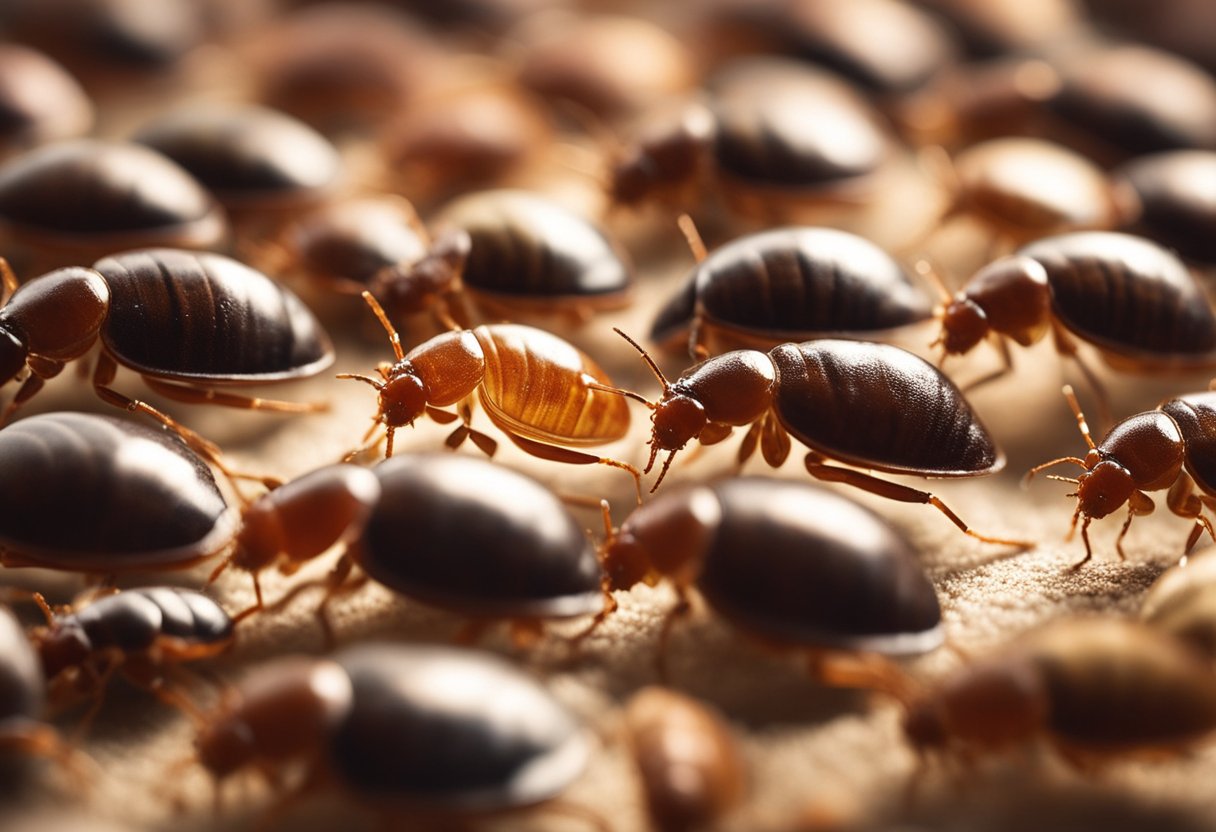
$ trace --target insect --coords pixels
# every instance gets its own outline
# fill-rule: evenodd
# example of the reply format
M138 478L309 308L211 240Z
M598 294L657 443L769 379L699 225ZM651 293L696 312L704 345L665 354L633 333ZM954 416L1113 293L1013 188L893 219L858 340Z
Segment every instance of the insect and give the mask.
M48 144L9 161L0 171L0 232L9 244L33 259L28 267L39 271L94 260L119 249L160 245L202 248L219 247L227 232L227 223L217 202L185 170L156 151L136 144L79 139Z
M36 597L47 618L47 626L33 629L28 635L41 660L42 670L48 680L50 699L68 699L80 695L94 698L94 706L85 720L90 721L100 707L106 683L116 671L165 700L194 714L193 706L169 687L170 678L178 665L216 656L233 646L233 621L220 605L200 592L174 587L153 587L127 590L98 599L82 609L56 616L40 595Z
M440 334L405 353L395 329L370 291L362 295L389 334L396 362L379 366L380 378L357 374L338 375L367 383L378 392L377 416L362 445L350 457L379 444L381 438L373 436L383 425L386 457L392 455L394 432L425 415L441 423L462 422L446 441L454 449L470 438L487 456L494 453L497 442L471 428L471 396L476 393L490 420L524 451L539 458L571 464L602 464L623 469L633 476L640 495L640 472L628 463L595 455L573 448L606 443L624 437L629 425L629 411L606 375L590 357L567 342L542 330L515 324L495 324ZM457 414L439 409L456 404Z
M460 638L470 641L494 619L511 619L513 635L522 643L538 633L542 619L574 617L598 612L611 602L602 589L602 573L594 550L583 531L554 494L530 478L478 458L448 454L406 454L387 459L370 471L351 465L329 466L271 492L249 510L232 559L233 565L253 572L277 562L289 572L341 539L344 553L328 577L296 586L274 608L282 607L302 591L319 584L327 590L319 615L328 638L332 631L325 610L330 600L358 589L371 579L411 599L474 618Z
M1108 365L1120 370L1150 372L1195 369L1216 365L1216 319L1201 287L1176 256L1148 240L1121 233L1096 231L1067 234L1037 241L980 269L944 307L939 343L945 355L964 354L990 335L1002 358L1002 368L970 386L995 380L1013 369L1007 341L1028 347L1050 331L1059 353L1075 362L1091 388L1097 393L1104 418L1110 413L1104 385L1078 354L1078 339L1097 348Z
M317 320L296 296L256 270L221 255L168 249L131 251L102 259L92 269L74 268L59 269L19 287L0 311L0 384L12 380L25 367L30 371L5 412L6 417L35 394L70 361L84 356L99 338L102 346L92 378L94 390L108 404L149 415L180 433L213 462L223 468L217 448L145 402L134 400L111 388L119 364L137 371L152 390L179 402L292 412L313 412L325 405L271 400L216 389L218 385L270 383L308 377L327 367L333 360L332 344ZM16 283L9 273L5 283Z
M1195 744L1216 729L1216 679L1197 653L1173 639L1137 623L1113 617L1096 617L1055 622L1020 638L988 658L967 665L910 704L903 726L907 740L924 757L931 753L956 754L969 760L980 753L997 753L1043 736L1068 760L1079 766L1139 752L1176 752Z
M694 588L715 611L744 632L761 640L807 651L817 675L828 683L893 689L906 683L883 662L868 660L860 654L910 655L932 651L943 642L940 609L935 590L924 574L910 545L875 515L843 497L809 484L783 480L738 477L663 494L636 509L615 533L609 527L601 558L611 591L668 578L679 599L664 624L660 644L663 649L673 622L690 611L689 594ZM613 612L605 609L595 623Z
M0 46L0 76L4 79L0 94L0 157L49 142L81 136L90 129L94 120L93 105L79 83L57 63L42 53L16 43L9 42Z
M925 477L976 477L1001 471L1005 459L954 383L922 359L897 347L876 343L826 339L778 345L767 353L741 349L713 357L691 367L675 383L669 382L643 348L619 330L615 330L635 348L663 386L662 397L654 403L631 391L615 391L643 403L652 411L651 451L644 473L650 471L660 450L668 453L652 491L659 487L677 452L695 438L708 445L724 440L735 426L749 425L738 455L740 465L759 447L766 462L778 468L789 455L791 435L809 448L803 464L816 479L847 484L895 501L932 504L968 535L987 542L1024 546L1030 544L986 536L971 529L937 496L846 467L828 464L832 459L866 469Z
M218 782L250 766L277 772L295 763L306 766L307 794L324 787L338 789L359 806L388 819L408 816L410 824L435 827L493 813L512 812L545 803L542 810L585 817L589 813L553 800L583 772L591 751L590 739L577 720L537 682L506 661L487 653L440 647L374 643L344 649L330 658L281 657L260 667L243 682L237 695L210 717L195 741L198 759Z
M709 188L713 173L713 146L716 123L713 113L703 101L691 100L649 108L632 128L628 141L619 148L609 170L606 187L611 206L637 207L649 202L672 207L678 210L693 210L701 194Z
M692 698L663 687L649 686L635 693L625 706L625 730L633 761L640 775L650 816L658 832L676 832L704 828L723 817L743 801L746 790L746 769L741 750L721 716Z
M1178 251L1183 257L1209 266L1216 263L1216 236L1211 233L1216 224L1216 150L1178 150L1138 157L1119 168L1115 175L1130 184L1138 196L1142 209L1132 228L1136 231Z
M7 567L36 567L108 576L120 573L174 570L189 567L221 550L231 540L237 525L238 513L227 504L208 466L174 435L162 429L100 415L64 412L37 415L17 421L0 431L0 490L7 496L0 503L0 563ZM71 522L64 521L64 506L71 506Z
M929 300L897 262L879 247L854 234L827 228L796 226L745 235L701 258L686 280L684 286L660 311L650 331L651 340L662 344L686 342L694 357L721 352L723 347L771 347L783 342L805 340L822 335L880 337L882 332L927 319L931 312Z
M1116 424L1096 446L1072 388L1066 385L1063 391L1089 449L1084 459L1074 456L1062 457L1036 466L1027 473L1027 479L1056 464L1071 463L1084 469L1076 478L1050 477L1076 485L1077 506L1070 524L1070 535L1083 516L1081 531L1087 556L1072 568L1077 569L1093 557L1087 531L1092 519L1105 517L1126 504L1129 511L1115 545L1121 560L1125 557L1121 544L1134 517L1151 513L1156 506L1145 492L1167 489L1166 505L1172 513L1195 522L1184 550L1189 550L1205 529L1216 540L1212 522L1202 513L1204 508L1216 508L1216 405L1216 392L1190 394L1168 400L1154 410L1133 415Z
M1184 561L1162 573L1150 588L1142 601L1139 618L1142 622L1193 646L1209 658L1216 657L1216 559L1215 550L1211 546L1189 555Z

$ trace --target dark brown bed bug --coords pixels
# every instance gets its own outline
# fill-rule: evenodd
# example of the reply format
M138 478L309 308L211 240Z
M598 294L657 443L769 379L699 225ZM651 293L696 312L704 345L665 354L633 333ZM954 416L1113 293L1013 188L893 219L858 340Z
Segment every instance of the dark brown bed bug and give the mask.
M1179 150L1137 157L1117 170L1115 175L1130 184L1139 198L1141 211L1131 228L1179 252L1183 257L1209 266L1216 265L1216 181L1216 150Z
M491 421L522 450L542 459L571 464L603 464L629 471L640 491L640 472L628 463L575 449L616 441L628 432L630 413L606 374L591 357L559 337L534 327L512 324L493 324L441 334L404 353L399 335L369 291L363 296L388 332L396 361L378 366L379 377L345 373L338 376L364 382L378 391L377 413L361 447L348 456L376 447L382 439L374 435L384 426L385 456L392 456L394 432L426 415L441 423L462 421L446 442L451 449L470 439L489 456L495 452L495 440L470 428L474 393ZM441 409L455 404L456 414Z
M94 699L94 713L101 705L107 680L118 670L128 679L160 696L163 700L193 713L193 707L170 687L178 665L214 657L232 647L234 636L233 621L221 606L209 597L193 590L167 586L131 589L97 599L79 610L57 615L37 596L47 618L47 626L35 628L28 635L38 653L48 683L50 699L68 701L80 695Z
M304 796L329 787L350 798L352 803L385 819L431 828L464 823L489 814L527 810L577 815L591 822L590 812L554 799L580 776L590 757L591 741L584 728L543 686L511 664L491 654L441 647L375 643L348 648L329 658L284 657L258 668L244 680L235 699L212 714L196 740L197 757L218 783L250 766L276 772L294 764L306 766ZM594 828L608 829L601 820Z
M616 151L610 163L605 188L611 207L636 208L650 202L680 211L693 210L709 187L714 171L714 135L717 128L714 115L703 100L686 100L656 106L645 111L627 131L627 138Z
M989 657L965 665L911 705L903 723L908 742L923 756L935 753L972 759L979 754L1000 752L1042 738L1048 740L1065 759L1083 768L1124 755L1179 753L1205 739L1216 727L1216 678L1200 655L1181 643L1138 623L1109 616L1055 622L1020 638Z
M274 531L299 541L322 521L306 522L303 533L287 529L307 512L324 516L328 528L346 527L344 554L327 579L294 587L277 608L311 586L322 585L327 591L322 607L322 624L330 631L324 609L334 597L356 590L371 579L411 599L474 619L461 638L472 638L494 620L508 619L519 642L538 633L541 620L596 614L608 603L601 586L601 569L588 537L554 494L531 478L476 457L445 454L398 454L372 469L377 483L372 488L354 466L335 466L325 482L315 478L278 500L276 491L267 496L275 515L246 513L246 529L239 538L233 565L250 570L273 563L272 555L291 569L328 548L281 544L270 537Z
M1204 549L1187 556L1178 564L1162 573L1146 593L1140 608L1140 620L1149 626L1167 633L1192 646L1210 659L1216 659L1216 548L1209 546Z
M277 111L249 105L221 105L201 106L195 105L159 116L136 131L133 141L156 150L183 167L221 202L235 225L247 232L272 222L267 216L278 219L315 205L330 194L341 177L342 166L338 151L327 139L302 122Z
M656 832L685 832L704 828L725 816L743 801L747 787L746 765L737 742L722 717L707 706L673 690L651 685L635 693L625 706L624 722L627 742L644 790L649 815Z
M15 43L0 44L0 157L44 143L77 137L89 131L94 121L93 105L76 80L58 64L40 52Z
M1216 510L1216 392L1192 393L1163 402L1157 409L1129 416L1114 426L1096 445L1070 386L1063 391L1089 449L1084 459L1074 456L1062 457L1033 467L1027 477L1060 463L1074 463L1085 470L1076 478L1051 477L1077 485L1077 506L1071 521L1070 532L1083 516L1081 532L1087 555L1074 569L1091 559L1092 552L1087 532L1091 519L1105 517L1127 504L1128 514L1115 545L1121 560L1124 556L1122 542L1134 517L1151 513L1156 506L1145 492L1167 489L1166 505L1172 513L1195 522L1184 551L1192 547L1204 530L1216 541L1216 531L1202 509Z
M735 426L750 426L737 457L741 465L759 445L766 463L778 468L789 456L791 435L809 448L803 464L816 479L847 484L889 499L933 505L965 533L986 542L1028 546L1025 542L988 537L969 528L937 495L886 480L860 470L829 464L833 459L858 468L923 477L976 477L996 473L1004 467L1005 459L955 384L924 360L900 348L876 343L828 339L778 345L767 353L742 349L712 357L690 368L676 382L668 382L647 352L617 329L636 348L664 388L660 400L654 403L631 391L616 391L645 404L652 412L651 453L644 472L650 471L660 450L668 453L652 492L658 489L676 453L696 438L706 445L724 440Z
M850 233L827 228L802 226L776 229L746 235L724 245L699 262L685 280L685 285L657 315L649 337L660 344L688 343L692 355L720 352L731 347L771 347L783 342L800 341L824 335L881 338L885 332L930 318L931 301L892 257L868 240Z
M217 247L227 234L227 224L219 204L185 170L156 151L136 144L80 139L46 145L8 161L0 170L0 231L11 245L29 253L37 270L91 261L116 250L158 245L204 248Z
M237 529L238 513L228 506L208 466L174 435L160 428L99 415L76 413L51 413L24 418L0 430L0 488L6 496L0 507L0 563L7 567L37 567L107 576L120 573L173 570L189 567L223 549ZM72 522L63 522L63 506L72 506Z
M261 384L303 378L321 371L334 360L330 339L314 316L295 295L258 271L223 255L171 249L149 249L127 252L99 260L92 269L70 268L57 270L22 285L0 310L0 384L12 380L26 367L31 371L10 404L6 415L37 393L67 362L84 356L99 338L103 345L91 380L96 393L110 405L148 414L181 433L218 464L218 450L145 402L134 400L111 388L119 364L140 373L148 387L175 401L293 412L312 412L324 405L271 400L215 389L223 385Z
M1195 370L1216 365L1216 318L1203 290L1176 255L1146 239L1116 232L1080 232L1042 239L980 269L946 305L942 313L942 331L938 341L946 355L966 353L987 336L991 336L1002 357L1002 367L984 382L1003 376L1011 369L1008 339L1027 347L1050 332L1060 353L1075 362L1099 397L1103 417L1110 413L1103 385L1078 354L1078 340L1097 348L1104 361L1117 370L1147 372Z

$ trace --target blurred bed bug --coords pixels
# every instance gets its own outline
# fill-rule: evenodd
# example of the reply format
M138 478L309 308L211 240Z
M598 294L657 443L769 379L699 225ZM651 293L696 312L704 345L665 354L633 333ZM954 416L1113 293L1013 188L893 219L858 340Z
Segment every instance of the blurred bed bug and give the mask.
M1070 524L1069 535L1083 516L1081 531L1087 556L1072 568L1076 569L1091 559L1092 553L1087 531L1092 519L1105 517L1126 504L1129 510L1115 546L1121 560L1124 556L1122 542L1134 517L1151 513L1156 506L1145 492L1167 489L1166 505L1173 514L1195 521L1184 551L1192 547L1204 530L1216 541L1216 531L1202 509L1216 509L1216 392L1190 394L1168 400L1154 410L1133 415L1117 423L1096 445L1071 387L1066 386L1063 391L1089 449L1084 459L1074 456L1062 457L1034 467L1027 473L1027 479L1048 467L1067 462L1085 469L1077 478L1049 477L1076 485L1077 506Z
M15 43L0 44L0 157L49 142L73 138L84 134L91 128L94 118L93 105L76 80L57 63L40 52Z
M35 628L28 634L40 658L52 701L59 699L66 702L78 696L92 698L94 703L85 721L90 721L102 704L106 683L116 672L173 705L194 714L194 706L170 686L181 664L214 657L232 647L234 636L233 621L220 605L200 592L174 587L135 588L97 599L81 609L56 615L40 596L36 596L47 619L47 626Z
M1014 54L1031 54L1036 50L1042 50L1045 44L1061 43L1080 38L1085 19L1083 11L1068 0L931 0L921 4L926 11L944 21L968 54L978 58Z
M704 828L725 816L743 801L747 787L746 766L738 743L720 715L692 698L663 687L650 686L635 693L626 704L624 719L626 739L645 794L648 813L657 832L684 832Z
M92 260L117 250L158 245L204 248L219 247L227 232L227 224L219 204L181 167L154 150L135 144L79 139L45 145L8 161L0 170L0 232L11 245L33 257L32 267L38 271Z
M1162 573L1148 590L1141 605L1139 617L1142 622L1193 646L1209 659L1216 659L1216 548L1210 546L1184 558L1181 562Z
M989 657L967 664L910 705L903 724L908 743L924 758L933 753L971 759L979 754L1000 752L1041 738L1048 740L1065 759L1082 768L1123 755L1181 752L1216 731L1216 678L1200 655L1181 643L1138 623L1109 616L1055 622L1021 637Z
M629 410L606 374L587 354L560 338L537 328L512 324L494 324L440 334L405 353L396 330L370 292L363 293L366 300L389 335L396 361L379 365L379 378L358 374L339 374L339 378L355 379L373 387L378 394L377 413L361 447L351 452L350 458L385 441L385 456L392 456L394 432L426 415L441 423L462 422L447 439L448 448L458 448L467 438L488 455L493 455L498 444L492 438L470 428L474 392L492 423L523 451L541 459L572 464L602 464L626 470L633 476L640 495L640 472L628 463L575 449L602 444L622 438L629 428ZM440 408L456 405L456 414ZM383 425L384 437L375 436Z
M1098 397L1104 420L1110 413L1104 386L1079 355L1077 340L1093 345L1108 364L1117 370L1138 372L1183 371L1216 366L1216 318L1202 288L1173 253L1143 238L1113 232L1080 232L1041 239L982 268L944 305L939 343L945 355L964 354L989 335L1003 358L1000 370L970 386L1000 378L1012 369L1008 340L1028 347L1050 332L1060 354L1074 361Z
M254 397L216 389L220 385L260 384L304 378L325 369L334 359L330 339L317 320L296 296L260 272L222 255L170 249L148 249L128 252L99 260L92 269L64 268L35 279L17 289L0 311L0 384L14 379L26 366L31 371L5 412L6 416L38 392L67 362L84 356L99 338L102 346L93 375L93 389L106 403L131 411L140 411L173 428L222 468L217 448L148 404L111 389L119 364L137 371L152 390L180 402L291 412L312 412L324 408L323 404L288 402Z
M931 364L899 347L866 342L826 339L778 345L767 353L741 349L712 357L690 368L676 382L669 382L644 348L616 329L635 348L663 386L662 397L654 403L631 391L615 391L645 404L653 413L647 474L661 451L668 452L652 492L658 489L676 453L694 438L707 445L724 440L735 426L750 426L737 455L741 465L759 446L766 463L777 468L789 457L791 435L809 448L803 464L816 479L846 484L895 501L931 504L968 535L986 542L1023 546L1031 544L986 536L971 529L936 495L886 480L857 469L828 464L834 459L859 468L924 477L976 477L997 473L1006 461L956 386Z
M891 256L862 237L834 229L802 226L763 231L741 237L703 257L685 280L685 285L657 315L649 336L659 344L688 344L691 355L702 356L737 347L764 348L825 335L880 339L885 332L930 318L930 300Z
M535 811L579 816L601 831L608 828L588 811L555 799L583 772L591 752L590 738L579 722L536 681L501 658L479 652L438 647L380 643L350 647L329 658L283 657L256 669L207 721L196 740L197 758L219 783L249 766L276 772L296 763L306 766L304 796L324 787L338 790L355 804L385 819L437 828L497 813Z
M709 189L714 175L714 135L717 128L713 113L702 100L683 100L648 108L628 130L626 139L616 151L610 164L605 188L611 207L636 208L651 202L678 211L694 210L701 195Z
M1179 150L1137 157L1117 170L1114 175L1130 184L1139 198L1141 212L1130 228L1175 250L1185 258L1210 266L1216 265L1216 180L1216 150Z
M228 506L208 466L174 435L163 429L105 416L79 413L50 413L25 418L0 430L0 489L6 496L0 505L0 563L7 567L37 567L107 576L123 573L175 570L189 567L218 552L230 541L237 528L237 512ZM72 506L72 522L63 522L64 506Z
M724 479L710 485L687 486L656 498L636 509L615 533L610 528L601 554L609 590L622 590L666 577L679 597L660 634L661 668L672 623L690 610L690 594L694 589L716 612L744 633L765 642L807 652L814 674L829 684L900 690L907 682L884 661L867 657L916 655L936 649L944 639L938 598L908 542L872 513L843 497L808 483L751 477ZM599 614L593 627L613 612L609 607Z

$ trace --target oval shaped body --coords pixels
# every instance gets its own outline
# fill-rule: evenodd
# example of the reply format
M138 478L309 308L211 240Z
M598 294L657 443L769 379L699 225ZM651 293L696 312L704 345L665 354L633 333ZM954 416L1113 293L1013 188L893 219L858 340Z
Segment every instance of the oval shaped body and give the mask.
M504 299L563 301L568 298L622 302L632 282L632 274L621 253L601 231L584 218L554 202L522 191L502 190L477 193L460 198L442 211L439 220L462 228L469 234L472 244L461 279L465 287Z
M38 658L19 621L7 607L0 606L0 733L8 720L30 720L39 718L43 709L45 694L45 684Z
M1142 210L1134 226L1135 230L1179 252L1183 257L1211 265L1216 263L1216 150L1181 150L1139 157L1124 165L1117 173L1136 191Z
M365 288L380 269L404 263L414 263L427 253L427 244L412 208L402 199L367 197L328 204L305 216L288 231L287 244L298 267L310 277L336 283L350 282Z
M1185 459L1186 469L1200 489L1209 494L1216 493L1216 391L1189 394L1169 400L1160 405L1159 409L1169 416L1177 426L1185 445Z
M251 106L194 106L163 115L140 129L133 140L159 152L178 163L229 208L266 208L284 205L298 206L316 199L338 179L342 167L336 149L328 140L300 121L273 110Z
M75 79L58 64L38 51L11 42L0 45L0 152L5 154L49 141L70 138L84 134L92 125L94 116L92 103Z
M218 652L227 647L233 636L233 621L219 604L203 593L183 588L165 586L131 589L101 598L81 610L56 620L54 628L80 627L95 651L113 647L131 654L160 645L169 654L189 654L193 657Z
M720 71L710 80L711 106L718 123L714 149L720 172L748 184L786 190L832 186L874 172L888 157L888 141L867 103L845 83L826 73L792 61L760 58L736 61Z
M364 525L362 539L354 544L357 562L374 579L407 596L465 614L481 616L575 616L598 611L602 605L599 564L586 535L555 495L532 479L481 459L461 455L396 455L374 468L381 485L381 497Z
M1216 659L1216 555L1210 546L1200 551L1189 555L1186 562L1170 568L1160 575L1145 595L1140 611L1140 620L1193 646L1210 659Z
M773 346L782 342L806 340L818 334L869 333L898 327L930 317L931 304L898 263L881 249L859 236L829 228L789 227L746 235L716 250L693 269L682 292L668 303L651 328L652 340L667 341L686 328L699 307L709 324L746 331Z
M111 287L111 310L102 332L103 343L119 363L155 377L219 383L263 382L305 377L317 373L333 362L333 350L328 336L311 312L294 294L254 269L223 255L168 249L146 249L104 258L93 265Z
M220 243L227 226L215 201L183 168L155 151L136 144L80 139L47 145L9 161L0 171L0 221L22 236L21 243L114 249L161 244L206 247Z
M1049 237L1021 248L1017 253L1037 261L1046 269L1054 316L1066 328L1105 351L1148 366L1172 366L1216 362L1216 318L1202 289L1175 255L1148 240L1120 233L1093 231Z
M1167 414L1159 411L1148 411L1128 417L1115 425L1099 443L1098 450L1104 459L1113 459L1130 473L1137 487L1144 490L1156 490L1168 487L1176 479L1188 450L1178 423Z
M835 493L808 483L760 478L734 478L709 485L720 507L720 515L705 549L695 586L717 612L747 632L788 643L821 647L863 650L893 655L914 654L936 649L944 638L937 596L909 543L875 515ZM652 501L689 499L688 493L671 492Z
M327 761L342 785L366 802L453 812L487 811L525 806L556 796L582 773L591 751L588 737L575 719L540 684L506 661L490 654L439 647L368 644L344 649L334 657L349 676L353 693L350 708L328 737Z
M29 566L104 574L187 567L221 549L234 536L238 513L228 507L209 468L172 433L119 419L83 413L50 413L19 420L0 432L0 491L7 496L0 503L0 559L6 566Z
M540 441L558 441L564 445L578 446L603 444L624 437L629 425L629 410L622 396L588 387L588 381L611 387L613 383L593 359L561 338L536 328L512 324L493 324L477 327L473 331L485 357L485 374L480 387L480 400L491 419L510 432Z
M769 353L778 371L775 400L776 414L789 433L809 447L839 461L878 470L923 476L962 477L994 473L1002 468L1005 460L957 387L937 369L915 355L894 346L857 341L819 340L778 346Z

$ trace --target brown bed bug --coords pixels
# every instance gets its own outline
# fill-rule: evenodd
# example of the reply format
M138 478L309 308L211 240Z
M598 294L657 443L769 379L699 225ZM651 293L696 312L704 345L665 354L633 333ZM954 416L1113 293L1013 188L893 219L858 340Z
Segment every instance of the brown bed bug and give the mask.
M910 705L903 727L909 742L923 757L936 753L970 759L979 754L999 752L1045 738L1065 759L1084 769L1122 755L1181 752L1203 740L1216 728L1216 677L1201 656L1176 640L1135 622L1109 616L1055 622L1021 637L989 657L967 664Z
M650 203L680 211L693 210L712 182L714 171L714 137L717 127L714 115L704 101L694 99L668 103L649 108L627 129L626 138L615 151L609 165L605 187L610 207L637 208Z
M769 348L785 342L806 340L823 335L881 339L888 331L930 318L931 301L892 257L868 240L850 233L822 227L794 226L745 235L705 255L686 278L684 286L658 313L649 335L657 344L688 344L692 355L717 353L732 347Z
M7 567L36 567L106 576L123 573L175 570L191 566L225 548L237 529L238 513L228 505L209 467L174 435L160 428L104 416L79 413L50 413L19 420L0 431L0 488L7 495L0 506L0 563ZM63 506L72 506L72 522L63 522Z
M1179 150L1137 157L1119 168L1114 174L1135 189L1142 210L1130 228L1175 250L1185 258L1209 266L1216 265L1216 181L1216 150Z
M1209 546L1204 549L1187 556L1181 562L1162 573L1146 593L1140 608L1140 620L1191 645L1210 659L1216 659L1216 548Z
M198 759L218 783L250 766L277 772L294 764L306 766L304 796L323 788L335 789L359 807L386 820L437 828L450 824L461 825L492 813L520 812L536 805L536 811L589 817L590 813L555 798L580 776L591 754L591 740L582 725L538 682L505 660L485 653L443 647L374 643L347 648L328 658L286 657L263 665L244 680L233 697L210 716L195 742ZM608 828L602 821L592 824L601 831Z
M1081 531L1087 556L1072 568L1076 569L1091 559L1092 553L1087 531L1092 519L1105 517L1127 504L1128 513L1115 545L1121 560L1124 556L1122 542L1134 517L1151 513L1156 506L1145 492L1167 489L1166 504L1172 513L1195 522L1184 551L1191 548L1205 529L1215 541L1216 531L1202 509L1216 509L1216 408L1216 392L1189 394L1165 401L1156 409L1131 416L1114 425L1096 445L1071 387L1066 386L1063 391L1089 450L1084 459L1073 456L1062 457L1033 467L1026 478L1056 464L1071 463L1084 469L1076 479L1052 476L1051 478L1076 484L1077 507L1071 519L1070 533L1083 516Z
M15 43L0 44L0 156L6 156L44 143L73 138L85 134L91 128L94 118L93 105L77 81L57 63L42 53Z
M644 791L648 813L656 832L688 832L706 827L722 818L743 802L747 788L746 764L737 742L722 717L707 706L673 690L651 685L635 693L626 704L624 719L626 739Z
M81 609L58 615L37 595L48 625L31 630L29 637L39 655L48 684L49 699L67 702L81 695L95 702L86 720L90 721L102 704L106 683L116 671L167 702L194 714L194 707L171 687L180 665L213 657L231 648L234 638L233 620L218 603L198 591L168 586L131 589L97 599Z
M741 349L712 357L690 368L676 382L669 382L644 349L617 329L637 350L663 386L662 397L654 403L631 391L616 392L644 403L652 412L651 452L644 472L650 471L660 450L668 453L652 492L658 489L676 453L694 438L707 445L724 440L736 426L750 426L737 457L741 465L759 445L766 463L778 468L789 456L791 435L809 448L803 464L816 479L846 484L896 501L931 504L968 535L987 542L1024 546L1028 543L990 537L972 530L937 495L883 479L854 468L828 464L834 460L865 469L923 477L976 477L996 473L1004 467L1005 459L955 384L926 361L898 347L877 343L829 339L778 345L767 353Z
M127 252L102 259L91 269L66 267L35 279L18 288L0 311L0 384L14 379L25 367L31 371L5 412L7 416L36 393L70 361L84 356L99 338L102 346L92 378L94 390L107 404L147 414L178 431L219 465L219 450L145 402L132 399L111 388L119 364L137 371L152 390L177 401L290 412L312 412L325 405L271 400L215 389L223 385L261 384L303 378L321 371L333 361L332 344L317 320L296 296L258 271L223 255L172 249L147 249Z
M204 248L217 247L227 234L227 222L219 205L186 170L157 152L137 144L79 139L45 145L8 161L0 170L0 232L11 244L33 257L35 269L41 270L93 260L117 250L158 245Z
M572 464L603 464L629 471L640 493L640 472L628 463L575 449L603 444L622 438L629 428L629 411L606 374L591 357L559 337L534 327L512 324L494 324L440 334L405 353L396 330L369 291L363 294L389 336L396 361L378 366L379 378L358 374L338 375L371 385L378 393L377 413L360 449L351 452L352 457L385 441L385 456L392 456L394 432L426 415L441 423L462 422L446 440L451 449L469 439L490 456L498 443L470 427L474 392L492 423L523 451L541 459ZM440 408L456 405L456 414ZM383 438L376 436L380 425L385 429Z
M342 175L342 164L337 150L325 137L291 116L269 109L248 105L194 105L158 116L141 127L131 139L164 154L194 176L223 205L234 225L247 234L264 230L264 226L315 205L331 194Z
M1202 288L1175 254L1146 239L1120 233L1094 231L1060 235L1039 240L980 269L944 307L939 343L945 355L964 354L989 335L1003 358L1001 368L977 384L1007 375L1012 366L1007 341L1028 347L1050 332L1060 353L1075 362L1099 398L1104 419L1110 412L1103 384L1079 355L1077 340L1094 346L1109 366L1122 371L1154 372L1195 370L1216 365L1216 318Z

